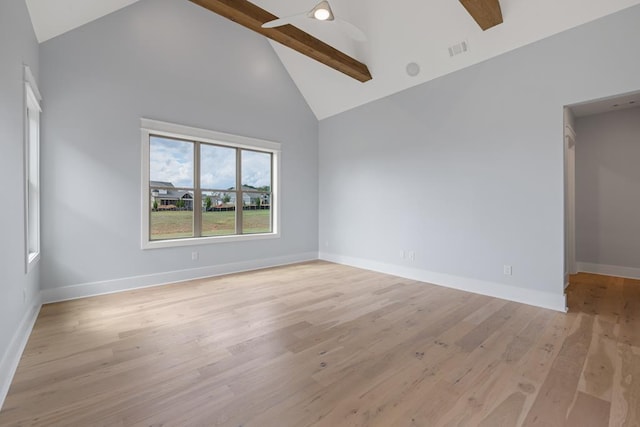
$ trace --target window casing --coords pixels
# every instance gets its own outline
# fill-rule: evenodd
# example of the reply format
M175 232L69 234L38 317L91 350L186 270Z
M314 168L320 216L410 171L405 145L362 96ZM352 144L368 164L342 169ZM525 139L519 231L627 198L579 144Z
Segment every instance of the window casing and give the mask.
M41 109L40 105L41 97L34 78L29 67L25 66L24 70L25 90L25 127L24 150L24 161L25 179L24 183L25 195L25 269L28 273L32 267L40 259L40 178L39 174L40 162L40 117Z
M226 134L142 118L142 248L147 249L235 241L274 238L279 237L279 166L280 144L273 142Z

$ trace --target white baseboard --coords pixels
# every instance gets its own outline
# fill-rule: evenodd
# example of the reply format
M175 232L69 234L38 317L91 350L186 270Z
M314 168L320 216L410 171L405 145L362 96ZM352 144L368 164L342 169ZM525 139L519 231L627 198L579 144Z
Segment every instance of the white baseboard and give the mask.
M627 267L592 263L577 262L577 270L581 272L605 275L625 278L638 279L640 280L640 268Z
M308 252L306 253L183 270L104 281L73 285L60 288L43 290L25 314L9 346L2 356L0 363L0 409L2 407L20 359L36 320L42 303L47 303L93 296L178 282L291 264L319 259L442 286L564 312L566 311L565 296L485 281L438 273L358 258L325 253ZM594 265L601 271L589 271L605 274L627 277L617 273L633 273L640 279L640 270L621 267L603 266ZM578 263L578 271L585 271L590 264Z
M314 260L318 259L318 252L304 253L270 258L246 261L191 269L181 270L103 281L72 285L51 289L45 289L41 291L43 303L49 303L113 293L142 288L158 286L166 284L254 270Z
M378 262L364 259L326 253L321 252L318 258L328 261L392 275L446 287L521 303L563 312L567 312L565 296L561 293L556 294L480 280L427 271L420 269Z
M33 302L25 313L18 327L15 332L9 345L1 356L0 362L0 409L2 408L22 355L25 348L41 307L41 300L40 295L36 295Z

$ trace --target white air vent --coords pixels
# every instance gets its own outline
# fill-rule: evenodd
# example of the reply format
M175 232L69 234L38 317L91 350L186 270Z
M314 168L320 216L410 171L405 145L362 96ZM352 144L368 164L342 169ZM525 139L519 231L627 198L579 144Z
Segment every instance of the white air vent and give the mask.
M464 53L468 51L468 44L466 41L462 41L461 43L451 46L448 49L450 57L453 57L460 54Z

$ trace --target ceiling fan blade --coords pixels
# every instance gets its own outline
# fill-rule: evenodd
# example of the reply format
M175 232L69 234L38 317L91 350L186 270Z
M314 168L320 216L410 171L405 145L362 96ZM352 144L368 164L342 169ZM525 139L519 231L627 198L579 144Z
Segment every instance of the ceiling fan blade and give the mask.
M262 28L273 28L282 26L287 25L292 23L292 21L299 17L304 16L307 14L305 13L300 13L302 14L291 15L291 16L279 18L265 23L262 26Z
M262 28L274 28L290 24L298 18L305 16L321 22L336 22L348 36L357 41L363 42L367 40L365 33L360 28L349 22L341 19L334 16L329 4L328 1L324 0L317 4L311 11L280 18L262 24ZM314 14L315 10L323 9L327 11L329 15L326 19L318 19Z
M336 21L342 28L348 36L357 41L363 42L367 40L366 34L359 28L353 24L347 21L343 20L339 18L336 18Z

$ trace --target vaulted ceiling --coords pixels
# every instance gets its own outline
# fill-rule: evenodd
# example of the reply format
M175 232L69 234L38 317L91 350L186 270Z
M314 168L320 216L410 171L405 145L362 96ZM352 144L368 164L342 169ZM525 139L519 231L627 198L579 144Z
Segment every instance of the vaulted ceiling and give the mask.
M477 63L576 26L640 3L640 0L500 0L504 22L486 31L482 30L458 0L330 0L335 15L356 25L367 34L367 42L353 41L337 22L322 22L302 17L295 20L294 25L368 66L373 79L362 83L274 41L270 43L317 117L322 119ZM42 42L131 4L138 0L26 0L38 40ZM312 9L319 0L251 0L254 4L279 17L293 15ZM458 55L450 56L449 47L465 42L468 50ZM412 77L406 72L408 63L419 64L419 73Z

